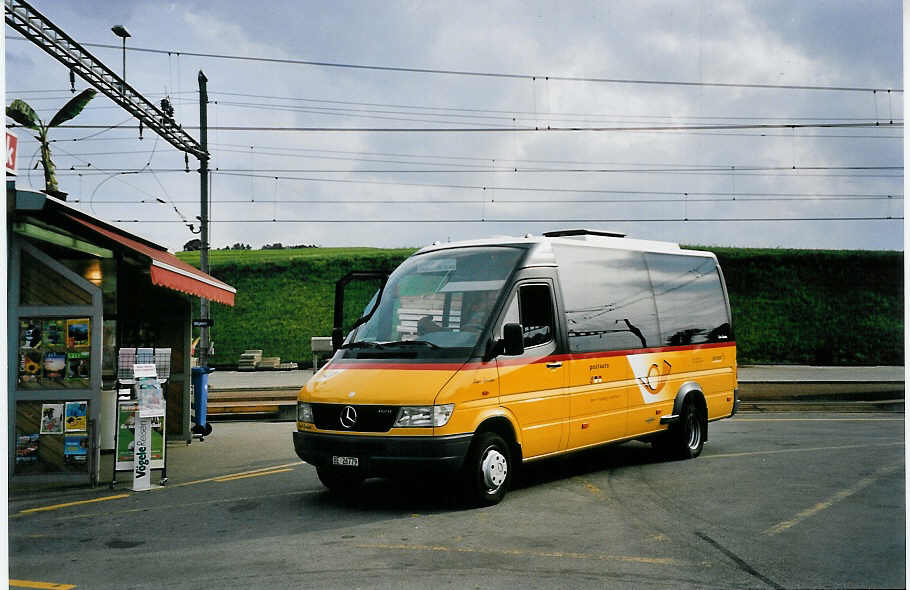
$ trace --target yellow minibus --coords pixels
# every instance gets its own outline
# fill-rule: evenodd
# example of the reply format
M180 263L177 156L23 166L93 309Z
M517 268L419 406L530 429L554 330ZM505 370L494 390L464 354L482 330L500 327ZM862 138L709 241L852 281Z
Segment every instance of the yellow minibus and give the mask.
M732 416L738 408L736 354L729 301L721 270L713 253L684 249L672 243L632 239L620 234L582 230L564 230L532 236L436 244L421 249L393 271L332 358L299 392L294 446L299 458L315 466L321 482L332 491L350 491L368 477L424 478L455 475L473 505L490 505L501 501L519 464L612 443L636 439L649 441L670 458L694 458L702 452L709 422Z

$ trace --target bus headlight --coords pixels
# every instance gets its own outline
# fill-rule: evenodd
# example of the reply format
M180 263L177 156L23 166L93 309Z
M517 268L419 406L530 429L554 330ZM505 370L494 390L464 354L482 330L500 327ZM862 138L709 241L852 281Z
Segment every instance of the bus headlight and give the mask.
M303 402L298 402L297 407L297 421L312 424L314 421L313 416L313 412L311 404Z
M445 405L422 406L405 406L400 408L398 415L393 427L441 427L447 424L454 410L454 404L443 404Z

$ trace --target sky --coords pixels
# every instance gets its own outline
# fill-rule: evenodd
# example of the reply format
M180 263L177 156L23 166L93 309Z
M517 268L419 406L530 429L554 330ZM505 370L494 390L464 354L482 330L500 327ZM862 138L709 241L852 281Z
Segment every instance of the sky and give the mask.
M127 28L126 80L156 104L167 96L188 133L199 139L198 71L208 77L212 249L242 244L397 247L573 228L616 231L635 237L707 246L903 250L903 17L901 0L858 2L573 1L501 2L340 1L332 3L104 1L62 3L34 0L33 6L119 74L123 65L120 41L109 29L117 23ZM60 187L79 209L177 251L197 236L201 194L197 160L190 157L188 174L182 153L146 129L140 139L137 121L100 93L71 124L100 126L51 131ZM6 26L6 102L23 98L46 121L72 96L67 68ZM36 143L24 129L14 130L20 138L18 187L43 189ZM878 127L811 127L878 122ZM235 130L226 127L268 127L272 130Z

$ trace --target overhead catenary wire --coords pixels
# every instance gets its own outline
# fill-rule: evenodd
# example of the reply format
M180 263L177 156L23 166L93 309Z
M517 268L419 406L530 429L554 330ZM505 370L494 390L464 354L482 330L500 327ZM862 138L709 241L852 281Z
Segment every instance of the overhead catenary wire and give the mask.
M581 218L559 219L555 218L541 219L457 218L450 219L434 217L414 219L380 219L368 218L330 219L309 218L233 219L226 218L209 220L213 223L301 223L324 224L347 223L387 223L391 224L408 223L510 223L524 224L539 223L559 224L564 223L607 223L696 222L725 222L730 223L755 222L856 221L902 221L904 216L846 216L844 217L754 217L724 218L688 218L682 217L664 218ZM111 219L112 223L174 223L174 220Z
M505 127L327 127L303 126L209 126L208 130L227 131L298 132L365 132L388 133L496 133L559 132L612 132L683 131L757 130L827 128L880 128L903 127L903 123L867 121L865 122L843 123L830 122L824 123L739 124L695 125L610 126L547 126ZM71 124L58 126L62 129L96 129L109 127L98 125ZM184 130L198 130L199 126L180 126ZM15 124L7 126L13 128L22 126Z
M408 109L407 111L380 111L335 107L301 107L293 105L258 103L247 103L213 100L209 103L235 107L308 113L337 116L351 115L361 117L419 122L430 122L441 123L445 121L398 117L375 116L371 114L418 114L422 116L437 117L445 116L472 119L495 119L513 122L525 115L538 119L542 118L551 121L581 121L622 119L633 120L728 120L770 120L811 121L816 120L839 121L860 121L866 119L859 117L824 117L793 115L767 115L763 116L747 115L704 115L615 114L535 112L516 110L492 109L393 104L290 97L281 97L231 92L221 92L216 94L310 103ZM85 109L104 109L117 108L116 105L95 107ZM903 121L899 116L896 120L892 115L889 122ZM173 104L181 104L193 101L178 100ZM58 97L48 99L40 98L32 100L57 100ZM433 111L445 111L441 113Z
M263 199L259 198L239 199L216 199L216 204L273 204L277 203L294 204L392 204L425 205L476 204L488 203L497 204L533 204L551 206L561 206L567 204L619 204L684 203L752 203L818 201L888 201L903 200L903 195L843 196L833 196L825 197L805 196L745 197L741 195L728 195L720 198L690 198L683 196L675 198L660 198L646 199L642 198L622 199L535 199L499 199L495 198L485 199L472 198L460 199L343 199ZM128 200L124 199L103 201L107 205L129 205L154 204L160 202L157 198L150 200ZM192 200L178 200L171 203L188 204L196 203ZM79 199L72 199L68 202L79 203Z
M577 168L573 169L541 168L467 169L463 168L455 169L217 169L212 169L210 173L243 174L259 174L259 177L275 180L296 178L283 175L294 173L325 174L503 174L509 175L547 173L574 174L588 173L607 174L654 174L694 176L727 176L735 173L737 176L834 177L873 178L902 178L903 174L883 174L877 172L900 171L904 168L887 166L876 167L775 167L680 169L638 168L618 169ZM187 173L184 168L171 168L151 169L146 172L169 173ZM92 168L97 173L108 173L122 170L117 168ZM66 170L58 169L58 175L66 175Z
M816 120L829 121L867 121L867 117L763 117L759 116L737 117L727 116L679 117L668 115L659 116L633 115L597 115L593 114L573 116L539 114L535 116L513 115L467 114L449 112L439 113L424 111L411 111L284 105L270 105L224 101L213 101L222 106L278 112L289 112L338 117L401 121L420 123L458 124L464 121L468 121L493 127L510 127L520 120L533 119L537 120L544 119L553 124L557 122L579 122L589 123L596 121L611 123L628 120L633 121L640 119L647 120L661 119L666 120L693 119L727 121L734 120L765 120L812 121ZM441 118L458 118L463 121L451 122ZM425 117L437 117L441 119L429 119ZM498 124L487 120L501 121ZM410 115L408 116L390 116L392 115Z
M652 191L620 190L588 188L543 187L484 185L405 182L315 177L279 176L280 180L288 180L306 182L377 185L390 186L477 190L516 191L564 193L631 194L665 194L704 195L716 194L730 195L729 191L720 192ZM274 175L219 172L220 175L249 178L276 179ZM794 194L811 195L815 193L737 193L741 194L766 195L783 195ZM902 178L899 176L887 176L887 178ZM137 172L126 172L133 175Z
M770 119L791 120L864 120L868 117L826 117L791 115L680 115L642 114L620 114L528 111L512 109L503 109L431 106L394 103L382 103L296 97L285 97L222 91L213 91L209 96L231 96L272 100L282 100L294 102L309 102L323 104L393 108L416 110L476 113L491 113L510 119L517 115L528 115L540 118L562 117L585 118L631 118L654 119L680 119L703 120L707 119L728 120ZM216 101L220 104L234 105L257 105L267 108L273 106L294 106L292 105L275 105L264 103L232 103L228 101Z
M161 49L130 46L125 48L126 51L241 61L312 66L344 69L475 77L515 79L537 81L585 82L630 85L660 85L694 87L737 88L784 90L831 91L849 92L904 92L899 88L824 85L694 81L643 79L564 75L491 72L451 69L363 64L284 58L274 58L202 52L194 52L172 49ZM104 43L82 43L82 46L121 50L121 46ZM6 36L11 40L24 40L24 38L16 36Z

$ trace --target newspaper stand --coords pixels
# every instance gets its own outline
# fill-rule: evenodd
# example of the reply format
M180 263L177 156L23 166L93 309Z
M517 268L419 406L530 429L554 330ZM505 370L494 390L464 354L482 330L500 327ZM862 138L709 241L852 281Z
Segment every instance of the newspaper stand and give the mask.
M150 440L153 418L140 418L139 400L134 387L142 376L151 375L159 385L164 385L170 377L171 348L120 348L118 354L117 395L115 418L115 445L110 488L113 489L117 483L116 472L131 471L136 476L136 461L134 455L137 451L136 438L141 435ZM148 465L143 460L141 465L145 470L145 482L150 481L152 470L161 470L160 485L164 486L167 482L166 422L164 414L157 421L160 426L161 441L160 458L154 458L154 447L149 457ZM140 488L134 487L133 490L148 489L147 485Z

